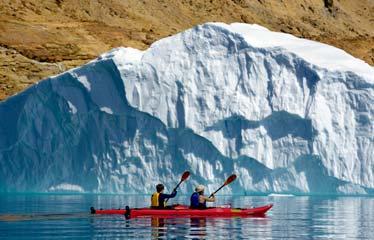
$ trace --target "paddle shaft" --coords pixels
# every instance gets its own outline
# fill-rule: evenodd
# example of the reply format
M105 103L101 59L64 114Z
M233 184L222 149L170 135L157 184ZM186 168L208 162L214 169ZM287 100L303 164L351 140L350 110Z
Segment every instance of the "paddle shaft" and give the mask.
M227 179L224 184L213 193L209 196L209 198L213 196L215 194L225 186L233 182L237 177L235 174L233 174L228 178Z
M225 184L224 184L213 193L209 196L209 198L213 196L215 194L225 186L227 185Z
M183 181L182 179L173 190L173 192L176 191L179 186ZM168 198L165 200L165 204L168 202L169 198Z
M183 181L182 179L176 186L173 190L173 192L177 190L180 185Z
M182 178L180 181L173 190L173 192L177 190L177 189L183 181L184 181L189 177L190 173L187 171L183 173ZM169 198L165 200L165 204L168 202Z

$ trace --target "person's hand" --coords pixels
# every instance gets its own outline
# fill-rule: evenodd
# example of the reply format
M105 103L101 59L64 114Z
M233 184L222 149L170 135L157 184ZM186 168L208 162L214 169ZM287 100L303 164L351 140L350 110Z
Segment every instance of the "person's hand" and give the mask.
M214 200L215 200L215 195L213 194L210 198Z

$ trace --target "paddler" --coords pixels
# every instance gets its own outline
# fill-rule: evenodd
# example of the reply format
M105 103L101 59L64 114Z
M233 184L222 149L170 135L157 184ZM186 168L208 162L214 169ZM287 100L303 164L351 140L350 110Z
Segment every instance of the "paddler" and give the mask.
M195 209L207 209L206 202L215 202L215 196L213 195L210 197L205 196L204 193L204 187L203 185L199 185L195 188L195 192L191 195L191 203L190 208Z
M163 209L168 207L165 206L165 200L170 198L174 198L176 196L177 192L175 189L171 194L167 194L163 193L164 189L164 185L162 184L157 184L156 187L156 192L152 194L151 201L151 208Z

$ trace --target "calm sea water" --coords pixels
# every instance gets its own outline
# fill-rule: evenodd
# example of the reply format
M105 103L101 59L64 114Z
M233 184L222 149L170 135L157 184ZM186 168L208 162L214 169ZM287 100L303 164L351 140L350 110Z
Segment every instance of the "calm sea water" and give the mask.
M149 203L149 196L97 195L62 195L29 194L25 195L0 195L0 239L33 239L37 238L46 239L87 239L91 238L130 239L254 239L374 239L374 198L370 197L282 197L218 196L217 205L231 203L236 207L258 206L274 202L274 208L263 218L178 218L174 219L140 218L127 220L122 216L96 216L88 213L90 206L106 208L118 208L127 205L134 207L142 207ZM180 196L169 203L187 203L188 196Z

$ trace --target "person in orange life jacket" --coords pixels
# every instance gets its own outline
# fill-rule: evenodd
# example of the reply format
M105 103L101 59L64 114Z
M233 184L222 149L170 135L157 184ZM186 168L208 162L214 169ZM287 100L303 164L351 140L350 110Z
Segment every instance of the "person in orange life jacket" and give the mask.
M177 192L175 189L171 194L165 194L163 193L164 189L164 185L163 184L159 184L157 185L156 186L156 192L152 194L151 201L151 208L167 208L165 205L165 200L170 198L174 198L176 196Z
M215 199L216 201L214 194L212 197L208 197L204 196L204 186L200 185L199 185L195 188L195 192L191 195L191 203L190 208L199 209L203 209L207 208L206 203L207 202L215 202Z

